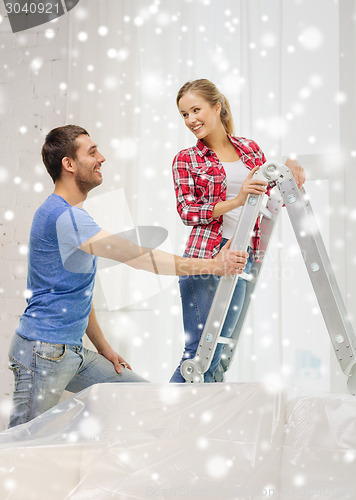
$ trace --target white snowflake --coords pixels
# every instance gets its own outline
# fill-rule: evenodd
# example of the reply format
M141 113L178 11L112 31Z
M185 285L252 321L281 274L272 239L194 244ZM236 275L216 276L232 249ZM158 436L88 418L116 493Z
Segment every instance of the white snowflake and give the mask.
M101 424L99 420L91 416L90 416L86 418L83 418L79 424L78 429L79 433L86 439L93 439L97 437L101 431L102 429Z
M88 33L83 31L78 33L77 37L80 42L86 42L88 39Z
M227 476L229 471L228 470L227 459L224 457L220 455L216 455L211 457L207 460L206 467L207 473L213 478L217 479L221 479Z
M317 27L307 27L301 34L298 38L300 43L305 49L310 50L315 50L319 49L322 45L324 41L324 37L322 31Z

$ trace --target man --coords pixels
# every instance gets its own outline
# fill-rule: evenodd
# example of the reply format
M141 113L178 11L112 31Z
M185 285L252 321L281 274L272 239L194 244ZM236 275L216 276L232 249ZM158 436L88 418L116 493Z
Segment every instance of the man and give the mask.
M213 274L220 275L241 273L247 261L248 253L227 250L222 250L215 259L188 259L157 250L143 248L117 235L102 230L81 206L89 191L102 183L102 165L105 160L85 129L72 124L49 131L42 149L42 158L47 170L54 182L55 190L35 213L31 229L28 259L28 289L31 296L27 299L28 305L21 318L9 351L10 367L14 373L15 383L12 412L9 427L29 421L57 404L64 390L78 392L95 383L112 382L146 382L143 378L133 372L130 366L108 343L96 319L92 298L98 256L114 259L136 268L160 274L182 275L193 274ZM83 348L82 339L85 333L95 346L96 352Z

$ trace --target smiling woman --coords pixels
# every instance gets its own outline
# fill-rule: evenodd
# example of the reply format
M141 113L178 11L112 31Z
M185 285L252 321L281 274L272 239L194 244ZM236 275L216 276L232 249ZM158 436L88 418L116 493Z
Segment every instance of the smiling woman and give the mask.
M201 79L185 83L178 92L176 103L187 127L198 139L196 146L180 151L176 156L173 163L173 173L178 212L184 224L193 227L185 251L185 256L211 258L222 248L233 235L240 216L241 210L249 194L260 195L266 193L267 183L253 177L254 172L267 160L262 151L254 140L233 136L234 129L230 106L226 98L210 80ZM216 276L182 276L179 281L183 311L183 318L186 342L184 354L180 363L172 377L170 382L185 382L179 368L183 360L194 356L208 315L219 280ZM245 296L246 284L245 280L238 280L221 334L222 337L231 337L240 315ZM253 255L258 258L260 228L260 222L258 218L248 250L250 257L245 273L250 270ZM221 342L217 347L210 366L204 376L204 382L213 382L215 372L218 368L223 347ZM305 179L304 170L295 162L290 168L300 187Z
M223 247L232 236L240 213L235 211L245 203L248 193L263 194L266 190L267 182L252 179L253 172L266 161L264 154L253 140L233 137L233 123L229 103L213 83L206 79L199 79L185 84L179 91L176 100L178 108L188 128L198 139L197 146L181 151L175 158L173 164L173 173L177 202L177 210L185 225L192 226L191 233L185 249L185 256L211 258ZM198 277L186 276L179 279L183 311L183 318L186 342L183 357L170 382L185 382L180 372L180 366L184 359L191 358L195 355L199 342L219 280L216 276L202 276ZM232 335L242 307L245 293L245 282L239 279L236 287L221 335L227 337ZM210 367L204 375L204 382L213 382L215 372L219 364L222 348L222 343L217 348ZM253 247L256 252L258 245L257 232L249 248L250 258L245 273L250 270ZM223 225L223 216L235 210L231 224Z
M229 103L222 93L206 79L202 79L195 82L187 82L179 91L176 100L177 105L185 121L187 127L192 130L195 134L205 126L204 137L207 137L209 129L211 133L218 126L223 127L226 133L232 135L234 130L233 119Z
M217 125L222 124L220 117L221 109L221 104L219 101L214 108L200 95L193 92L188 92L179 99L179 109L187 127L192 131L197 138L203 137L207 138L211 132L212 132L216 129Z

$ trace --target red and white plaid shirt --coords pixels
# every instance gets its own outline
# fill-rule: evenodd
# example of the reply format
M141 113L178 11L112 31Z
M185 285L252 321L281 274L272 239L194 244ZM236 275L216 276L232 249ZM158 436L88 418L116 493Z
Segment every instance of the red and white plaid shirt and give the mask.
M173 174L177 203L177 210L184 224L193 227L185 251L189 257L198 258L212 258L218 253L222 237L222 230L223 216L212 218L212 213L216 203L226 200L226 193L227 183L225 171L215 152L207 147L202 140L198 140L196 146L180 151L176 156L173 162ZM250 170L257 166L261 166L266 160L262 151L254 141L244 138L239 138L228 136L230 140L235 147L241 159ZM258 253L260 230L260 221L258 217L253 238L255 257L258 260Z

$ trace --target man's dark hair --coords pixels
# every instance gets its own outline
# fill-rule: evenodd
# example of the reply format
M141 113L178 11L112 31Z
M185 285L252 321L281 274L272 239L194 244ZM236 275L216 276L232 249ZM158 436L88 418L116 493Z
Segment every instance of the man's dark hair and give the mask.
M76 158L76 152L79 146L76 142L76 138L81 135L85 135L90 136L84 128L73 125L68 125L52 129L47 135L42 150L42 158L46 168L54 183L60 178L62 170L62 158L67 157L74 159Z

